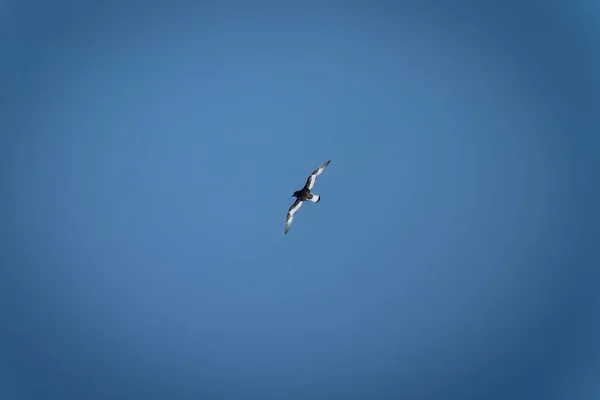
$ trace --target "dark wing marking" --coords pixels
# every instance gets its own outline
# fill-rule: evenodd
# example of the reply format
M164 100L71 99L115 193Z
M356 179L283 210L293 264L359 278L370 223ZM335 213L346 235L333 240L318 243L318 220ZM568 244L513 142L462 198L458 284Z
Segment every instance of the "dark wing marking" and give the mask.
M286 217L285 230L285 234L287 234L292 223L294 218L295 213L300 209L303 203L303 201L297 199L289 209Z
M317 176L319 176L329 164L331 160L329 160L322 165L311 173L311 174L308 178L306 183L304 187L311 191L314 186Z

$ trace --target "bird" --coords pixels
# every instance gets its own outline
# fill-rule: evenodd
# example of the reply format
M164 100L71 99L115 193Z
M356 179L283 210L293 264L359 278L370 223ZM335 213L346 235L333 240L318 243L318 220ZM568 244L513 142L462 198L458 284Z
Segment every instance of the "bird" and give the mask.
M330 159L310 174L304 187L300 190L294 192L292 196L297 198L289 209L286 217L285 230L285 235L287 235L295 215L305 201L309 201L314 203L318 203L322 196L312 193L312 192L316 179L324 170L329 164L331 160Z

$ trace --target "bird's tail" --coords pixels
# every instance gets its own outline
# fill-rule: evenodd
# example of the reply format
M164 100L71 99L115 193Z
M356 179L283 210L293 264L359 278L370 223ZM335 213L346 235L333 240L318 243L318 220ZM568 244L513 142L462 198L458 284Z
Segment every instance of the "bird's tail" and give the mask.
M309 199L311 202L316 203L320 201L320 195L315 195L314 193L313 196Z

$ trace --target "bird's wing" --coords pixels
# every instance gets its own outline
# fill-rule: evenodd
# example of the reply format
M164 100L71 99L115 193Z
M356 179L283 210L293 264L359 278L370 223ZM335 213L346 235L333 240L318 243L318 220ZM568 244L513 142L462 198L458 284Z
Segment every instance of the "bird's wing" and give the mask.
M319 167L319 168L312 172L307 181L305 187L311 190L314 186L317 176L319 176L329 164L331 160L329 160Z
M297 199L294 203L289 209L286 217L285 230L285 234L287 234L292 223L294 218L295 213L300 209L303 203L303 201Z

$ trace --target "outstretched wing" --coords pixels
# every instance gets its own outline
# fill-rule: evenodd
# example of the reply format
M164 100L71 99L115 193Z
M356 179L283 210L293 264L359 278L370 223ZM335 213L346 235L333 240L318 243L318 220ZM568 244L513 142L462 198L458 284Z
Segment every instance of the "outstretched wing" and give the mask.
M295 213L300 209L303 203L303 201L297 199L294 203L290 208L288 212L286 217L285 230L285 234L287 234L292 223L294 218Z
M314 186L317 176L319 176L329 164L331 160L329 160L319 167L319 168L312 172L307 181L304 187L309 189L307 190L311 190Z

